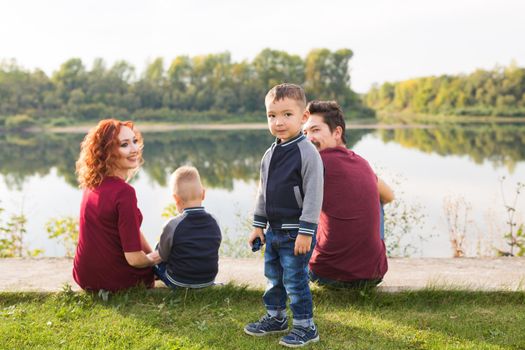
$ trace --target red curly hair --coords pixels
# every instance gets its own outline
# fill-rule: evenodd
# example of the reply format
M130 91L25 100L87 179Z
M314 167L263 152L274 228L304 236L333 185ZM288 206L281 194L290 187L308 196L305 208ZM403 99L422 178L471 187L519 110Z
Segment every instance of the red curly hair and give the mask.
M92 189L98 186L102 182L105 177L112 175L116 167L116 162L120 157L119 150L120 144L118 136L122 126L130 127L135 134L139 147L138 153L139 165L143 163L142 156L143 140L139 131L135 129L134 124L130 121L121 121L114 119L106 119L100 121L97 126L91 129L82 142L80 146L80 156L76 163L76 172L80 188L88 188ZM138 170L138 167L128 173L128 178L135 174Z

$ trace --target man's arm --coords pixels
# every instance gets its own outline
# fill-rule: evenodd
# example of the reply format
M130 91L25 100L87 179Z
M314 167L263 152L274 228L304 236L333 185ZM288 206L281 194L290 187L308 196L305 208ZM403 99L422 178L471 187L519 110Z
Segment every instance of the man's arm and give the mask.
M395 199L395 196L392 190L384 181L379 178L378 179L377 183L378 187L379 195L381 204L387 204L391 202Z

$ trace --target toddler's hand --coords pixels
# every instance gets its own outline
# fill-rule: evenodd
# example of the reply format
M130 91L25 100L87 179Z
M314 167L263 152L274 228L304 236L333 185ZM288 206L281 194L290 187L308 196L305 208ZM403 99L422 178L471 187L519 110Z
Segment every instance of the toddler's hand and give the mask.
M305 235L301 234L298 234L295 242L294 251L294 255L305 254L310 251L311 248L312 236Z
M264 244L265 242L265 236L262 228L254 228L250 235L248 239L248 242L251 248L253 245L253 241L254 241L256 237L258 237L260 238L262 243Z

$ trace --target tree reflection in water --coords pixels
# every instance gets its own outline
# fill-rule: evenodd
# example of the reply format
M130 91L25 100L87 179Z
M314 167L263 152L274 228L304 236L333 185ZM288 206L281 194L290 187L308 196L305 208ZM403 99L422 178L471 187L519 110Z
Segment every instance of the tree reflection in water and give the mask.
M212 188L233 189L233 180L258 180L260 160L264 152L274 140L267 130L241 130L215 131L180 130L175 131L143 134L145 140L143 169L152 180L162 186L166 185L167 175L179 166L186 164L191 164L197 167L206 186ZM26 178L33 175L46 176L54 167L61 178L71 186L76 187L75 163L79 153L79 146L84 134L59 134L25 133L0 135L0 170L9 188L21 188ZM367 131L352 132L351 137L352 144L358 141Z
M505 167L512 173L517 163L525 159L525 124L468 124L464 125L445 126L423 129L419 128L409 129L379 130L380 138L386 143L392 141L408 148L414 148L427 153L436 153L442 156L457 155L462 156L466 155L476 163L481 164L486 161L490 162L496 168Z
M180 165L191 164L198 168L207 187L232 190L234 180L258 180L260 160L264 152L274 139L266 130L178 130L169 132L151 133L144 133L145 146L143 171L156 183L162 186L166 185L167 175ZM411 129L379 130L379 136L385 142L395 142L405 147L414 148L427 153L436 153L443 156L454 155L467 155L476 163L490 162L496 167L506 166L511 173L517 162L525 160L525 126L521 125L470 124L438 127L426 129ZM34 175L45 176L55 167L58 175L71 186L76 187L75 164L83 134L54 134L32 133L30 134L8 134L0 135L0 173L4 178L8 188L21 188L27 177ZM353 130L348 131L348 145L351 149L363 136L374 130Z

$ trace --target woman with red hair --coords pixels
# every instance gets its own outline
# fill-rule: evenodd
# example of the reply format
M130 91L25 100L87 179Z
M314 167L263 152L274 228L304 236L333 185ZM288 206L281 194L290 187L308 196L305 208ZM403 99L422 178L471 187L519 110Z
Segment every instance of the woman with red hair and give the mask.
M137 200L134 188L126 182L137 172L142 162L142 154L143 142L140 134L131 122L123 122L113 119L103 120L88 133L81 144L80 156L76 164L76 170L80 187L84 189L80 212L79 231L79 240L74 260L73 277L80 287L86 290L101 290L116 291L143 284L148 288L153 287L154 279L152 266L160 262L160 258L157 252L153 252L140 230L142 215L137 206Z

